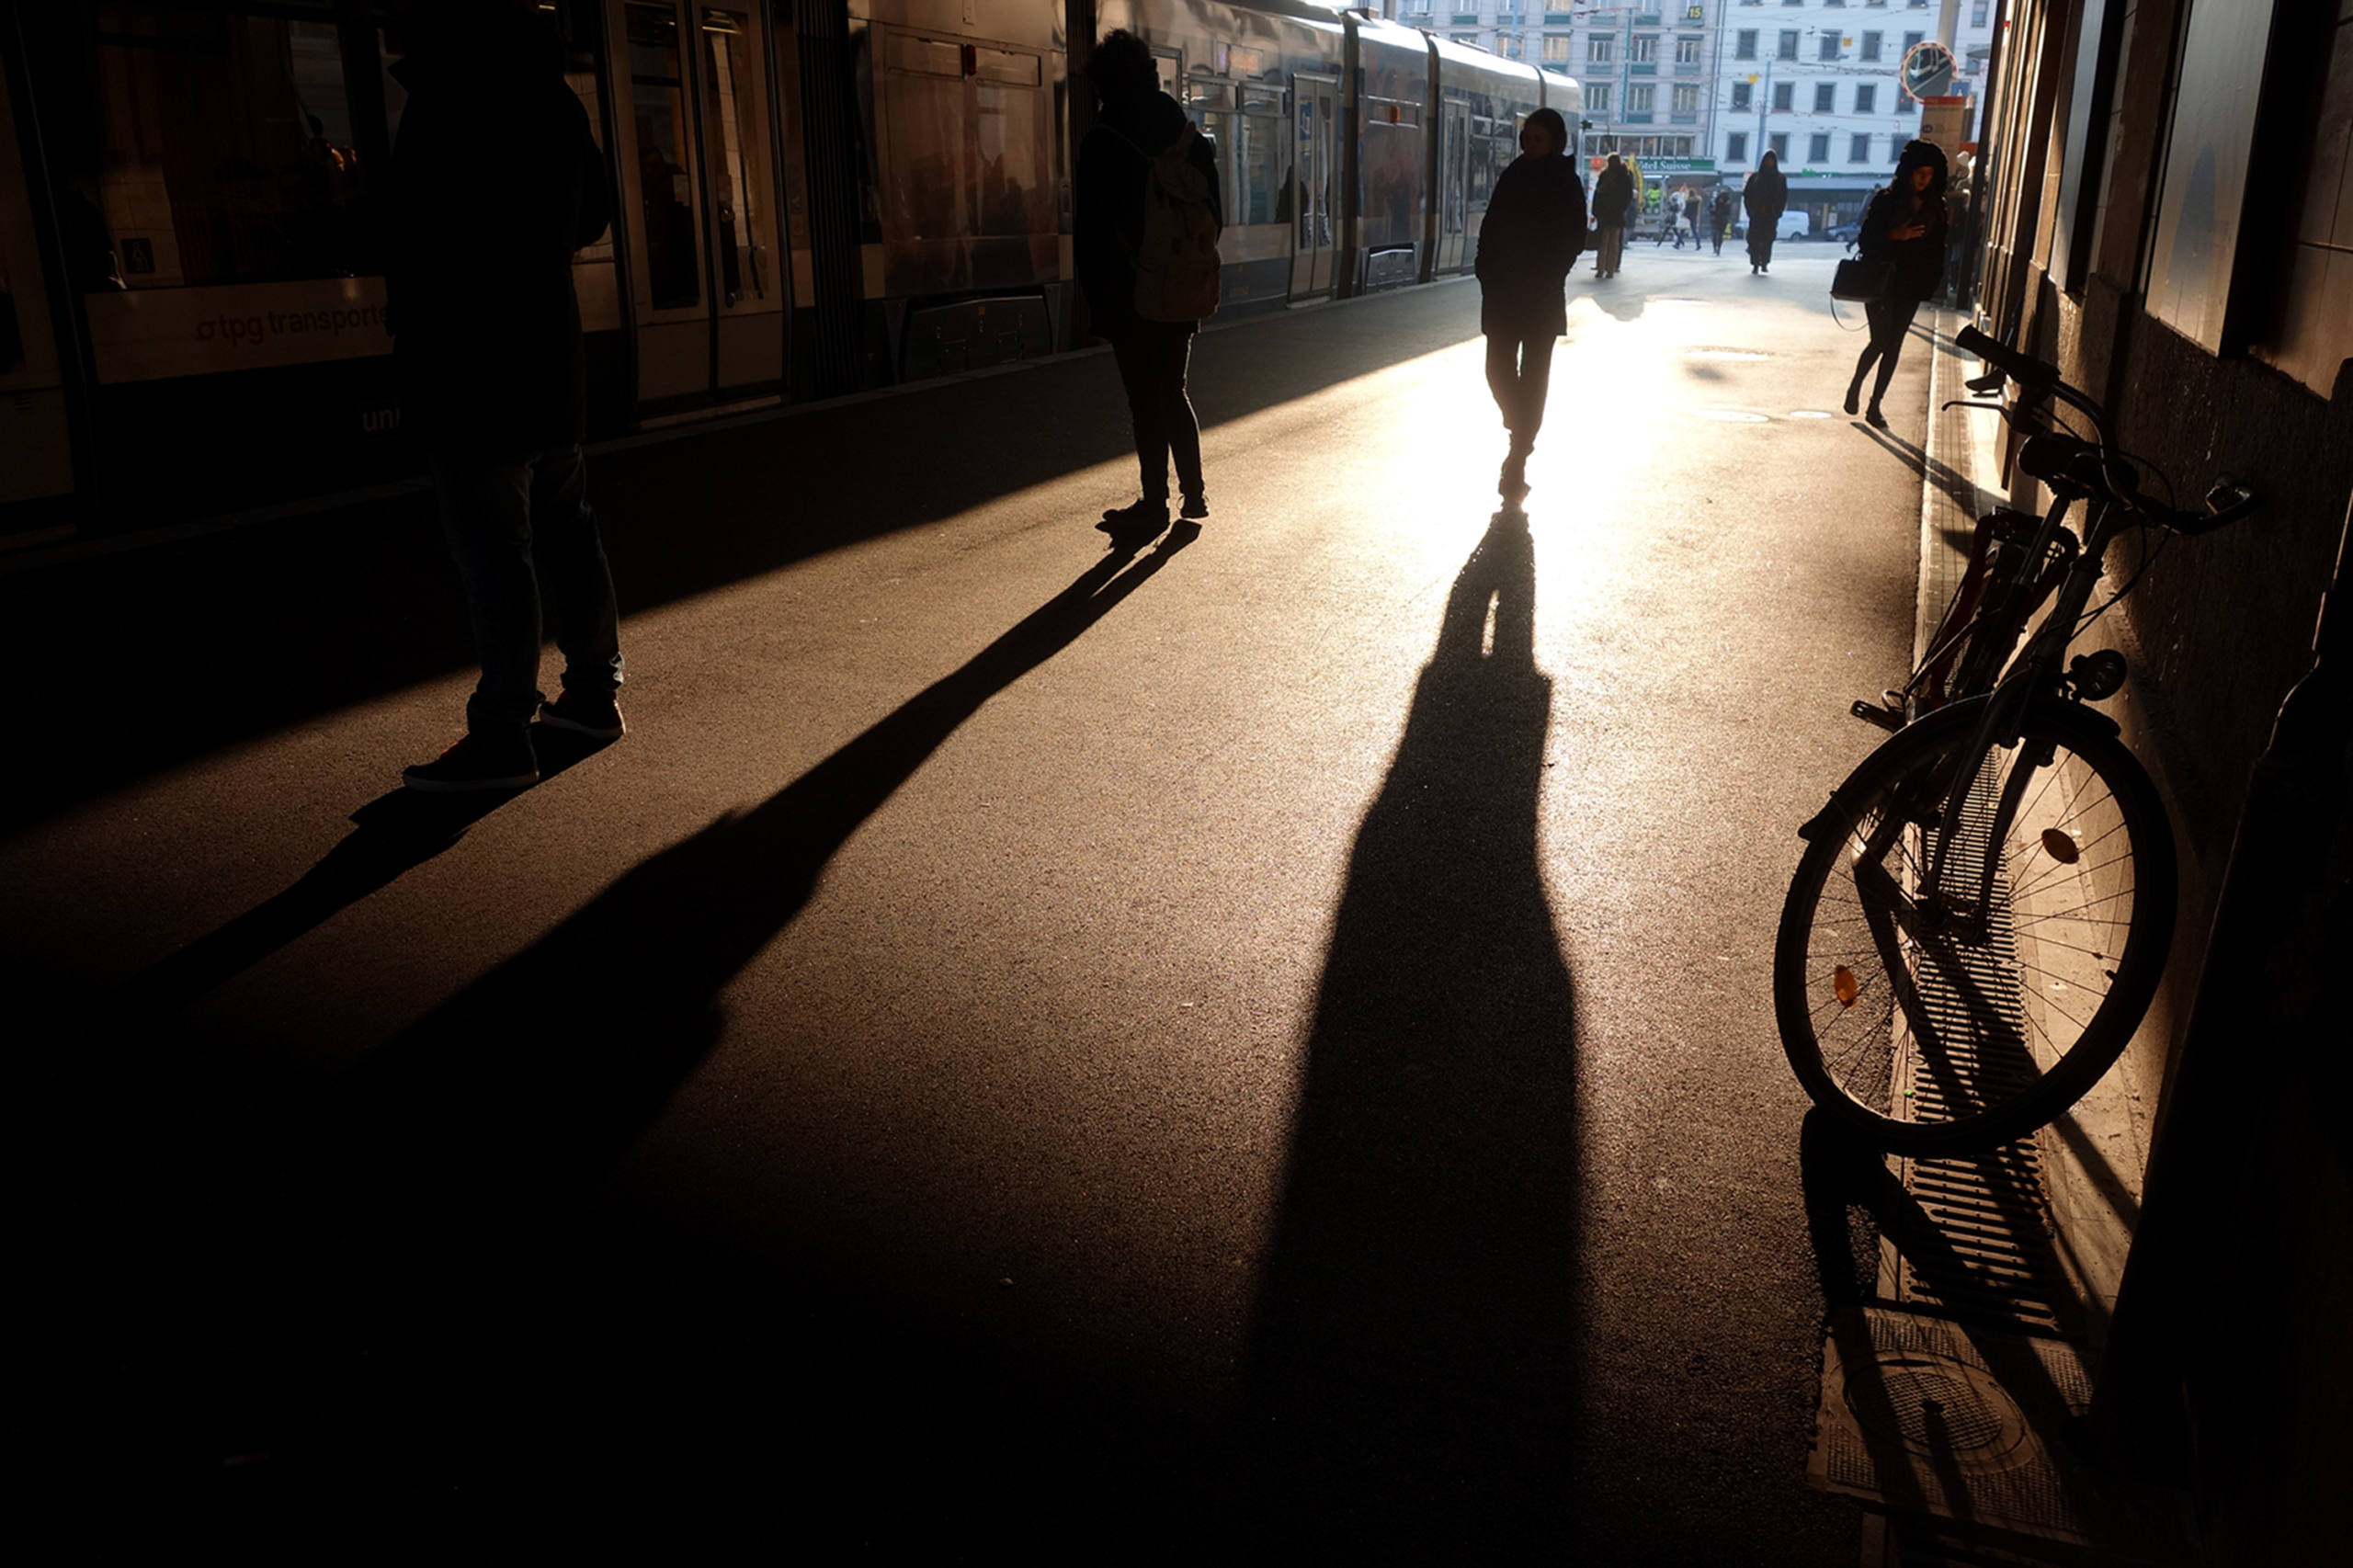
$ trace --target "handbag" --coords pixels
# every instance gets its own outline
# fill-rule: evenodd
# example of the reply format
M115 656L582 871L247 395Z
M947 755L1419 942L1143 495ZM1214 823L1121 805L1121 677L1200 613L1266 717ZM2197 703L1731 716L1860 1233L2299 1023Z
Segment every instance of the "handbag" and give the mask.
M1841 261L1836 267L1830 293L1835 300L1861 302L1875 302L1884 294L1892 269L1891 264L1884 261L1871 261L1858 257Z

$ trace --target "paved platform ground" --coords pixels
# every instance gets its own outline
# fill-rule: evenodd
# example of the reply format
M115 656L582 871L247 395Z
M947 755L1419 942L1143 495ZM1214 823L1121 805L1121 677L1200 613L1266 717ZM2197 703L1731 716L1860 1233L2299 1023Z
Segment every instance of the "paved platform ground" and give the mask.
M1112 367L1098 356L605 454L592 467L626 612L631 736L471 821L425 811L391 786L449 737L469 683L456 589L417 496L0 576L0 602L56 677L28 696L0 871L17 1072L21 1486L77 1504L96 1538L433 1543L946 1556L1563 1555L1597 1562L1851 1562L1856 1509L1804 1487L1825 1285L1857 1265L1809 1239L1792 1082L1769 1020L1768 951L1799 823L1873 740L1844 708L1901 676L1914 633L1927 354L1907 357L1885 442L1836 414L1859 338L1829 318L1830 255L1790 245L1774 271L1638 246L1612 284L1578 278L1524 531L1490 527L1502 438L1482 381L1474 288L1442 286L1208 333L1196 356L1214 514L1199 536L1108 557L1092 519L1132 493Z

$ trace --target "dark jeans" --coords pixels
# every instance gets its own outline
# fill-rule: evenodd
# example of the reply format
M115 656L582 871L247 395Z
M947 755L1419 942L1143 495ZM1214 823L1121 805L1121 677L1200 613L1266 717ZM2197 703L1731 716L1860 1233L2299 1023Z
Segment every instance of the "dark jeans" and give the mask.
M542 638L542 589L566 664L563 685L574 691L602 696L622 680L616 602L608 565L585 492L585 462L576 444L535 452L487 460L431 455L431 472L446 536L463 580L483 676L468 705L469 728L477 731L528 725L543 698L538 685Z
M1180 490L1186 495L1201 495L1203 488L1199 427L1185 385L1194 325L1190 324L1137 322L1125 326L1111 343L1130 406L1144 499L1165 501L1168 494L1168 471L1172 455Z
M1496 335L1487 336L1486 370L1491 390L1517 448L1530 449L1542 423L1548 389L1550 364L1556 340L1550 333L1528 337Z
M1888 297L1865 302L1865 312L1870 329L1870 338L1859 358L1852 382L1859 388L1875 358L1878 362L1878 373L1870 402L1876 406L1892 381L1902 346L1922 301L1916 299Z

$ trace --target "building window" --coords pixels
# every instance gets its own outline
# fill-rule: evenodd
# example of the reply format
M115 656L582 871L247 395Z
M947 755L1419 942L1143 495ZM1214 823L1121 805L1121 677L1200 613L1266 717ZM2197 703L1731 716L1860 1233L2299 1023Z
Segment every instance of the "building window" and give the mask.
M1629 61L1640 63L1655 62L1656 56L1657 35L1637 34L1630 40Z
M1695 65L1699 63L1701 56L1701 39L1695 37L1678 37L1676 40L1675 62L1679 65Z
M1596 34L1589 36L1587 41L1587 61L1594 63L1609 63L1615 59L1615 38L1610 36Z
M1777 112L1790 112L1793 108L1793 84L1784 82L1774 85L1772 109Z
M1607 116L1611 110L1612 85L1608 84L1587 85L1585 91L1586 107L1591 113Z
M1813 110L1817 113L1835 113L1835 101L1836 88L1834 84L1823 83L1815 85L1813 96Z
M1571 38L1565 34L1548 34L1541 40L1541 59L1548 63L1567 63L1571 58Z
M1974 0L1972 15L1972 27L1982 28L1987 26L1989 18L1990 0Z
M1927 0L1909 0L1910 7L1927 9Z
M1753 85L1744 81L1734 83L1732 87L1731 108L1734 111L1747 111L1753 108Z
M1856 134L1851 137L1848 159L1850 163L1860 165L1870 163L1870 145L1872 138L1868 134Z
M1779 34L1778 46L1778 59L1795 62L1799 57L1800 32L1795 29L1781 29Z
M1831 136L1825 131L1810 134L1807 161L1809 165L1828 163L1830 156Z
M1904 34L1904 50L1906 54L1924 40L1925 33L1917 31L1908 31Z
M1743 164L1746 162L1748 138L1746 132L1735 132L1728 134L1726 145L1726 162L1732 164Z
M1645 84L1629 85L1628 113L1645 114L1652 112L1654 105L1654 86Z
M1859 115L1876 113L1876 85L1866 84L1857 85L1853 111Z
M1768 147L1779 160L1785 163L1788 157L1789 134L1785 132L1775 132L1768 137Z
M1672 90L1672 111L1677 114L1696 114L1699 108L1699 87L1695 85L1676 85Z
M1835 29L1824 31L1818 41L1818 58L1823 61L1837 61L1840 57L1840 35Z
M1877 31L1865 31L1860 36L1859 59L1866 62L1876 62L1880 60L1882 34Z
M1751 61L1757 59L1757 29L1750 28L1737 30L1735 41L1735 60Z

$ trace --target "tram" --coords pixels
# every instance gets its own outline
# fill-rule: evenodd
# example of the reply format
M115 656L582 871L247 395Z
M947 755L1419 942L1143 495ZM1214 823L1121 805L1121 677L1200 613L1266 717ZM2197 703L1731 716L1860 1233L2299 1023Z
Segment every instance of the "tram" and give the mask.
M1070 349L1089 336L1072 269L1071 153L1092 119L1085 59L1097 31L1128 27L1160 57L1163 85L1217 142L1226 214L1222 315L1426 283L1472 267L1486 199L1529 112L1550 105L1578 127L1582 94L1574 80L1313 0L540 0L568 46L568 81L587 108L617 193L615 227L575 260L597 436L897 384ZM391 367L376 201L402 114L396 19L380 0L63 0L19 8L0 50L0 531L64 517L102 529L380 483L414 473Z

